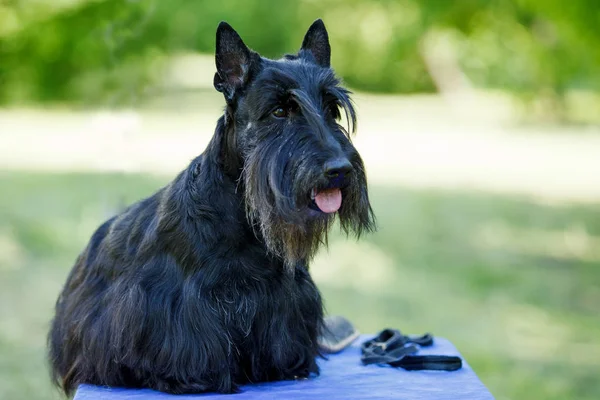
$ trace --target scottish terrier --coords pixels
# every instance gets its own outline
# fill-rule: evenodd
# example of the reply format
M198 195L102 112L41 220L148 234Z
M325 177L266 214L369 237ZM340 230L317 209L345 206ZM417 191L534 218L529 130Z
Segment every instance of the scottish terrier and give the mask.
M176 394L212 391L230 394L246 383L305 378L318 374L318 338L323 328L323 308L321 296L308 271L308 263L321 244L326 245L328 232L337 214L342 231L359 235L374 228L363 162L349 139L357 118L349 94L330 67L330 43L323 21L317 19L308 30L298 53L273 61L249 49L232 27L223 21L217 28L215 89L223 94L227 105L206 150L189 164L170 184L99 226L78 258L56 303L56 313L49 335L49 357L54 380L68 396L82 383L113 386L143 387ZM342 111L347 123L342 123Z

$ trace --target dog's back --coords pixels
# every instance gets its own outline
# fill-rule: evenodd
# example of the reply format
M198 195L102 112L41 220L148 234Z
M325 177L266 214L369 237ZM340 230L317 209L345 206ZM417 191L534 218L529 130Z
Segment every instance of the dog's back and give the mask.
M123 211L120 215L113 217L101 225L93 234L87 246L77 259L56 304L56 312L48 338L49 356L53 379L69 395L80 382L99 382L98 376L110 374L114 376L113 384L130 385L133 384L118 367L110 371L104 369L115 362L105 358L111 355L109 336L109 326L103 325L100 320L104 308L108 306L108 296L117 277L127 273L126 269L131 267L131 258L142 250L141 241L152 234L151 220L157 209L159 193ZM122 329L130 329L129 324L124 324Z

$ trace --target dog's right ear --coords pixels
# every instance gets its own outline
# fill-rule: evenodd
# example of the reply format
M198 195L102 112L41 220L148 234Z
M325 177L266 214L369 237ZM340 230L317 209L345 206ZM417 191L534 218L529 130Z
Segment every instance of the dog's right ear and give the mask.
M244 43L238 33L226 22L221 22L218 26L216 34L216 50L215 57L217 72L214 77L214 86L216 90L223 93L227 101L232 101L236 90L244 86L247 82L251 58L251 51Z

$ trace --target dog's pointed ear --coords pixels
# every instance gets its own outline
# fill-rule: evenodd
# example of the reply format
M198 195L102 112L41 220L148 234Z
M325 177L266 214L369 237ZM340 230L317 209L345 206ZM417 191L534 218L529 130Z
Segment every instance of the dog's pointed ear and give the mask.
M216 90L223 93L228 101L233 99L236 90L244 86L247 82L251 58L251 51L244 43L238 33L226 22L221 22L218 26L216 34L216 49L215 58L217 70L214 79L214 86Z
M309 28L303 40L301 50L310 51L318 65L328 68L330 64L331 49L329 41L328 33L322 20L318 18Z

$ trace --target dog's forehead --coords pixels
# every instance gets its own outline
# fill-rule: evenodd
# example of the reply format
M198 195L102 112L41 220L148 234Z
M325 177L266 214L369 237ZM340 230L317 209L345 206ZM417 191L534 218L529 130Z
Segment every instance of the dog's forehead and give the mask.
M291 86L294 88L301 88L311 92L311 89L319 89L327 85L335 83L332 70L318 66L313 63L302 58L287 56L277 60L263 58L263 68L257 79L267 79L271 81L279 81L284 86Z

